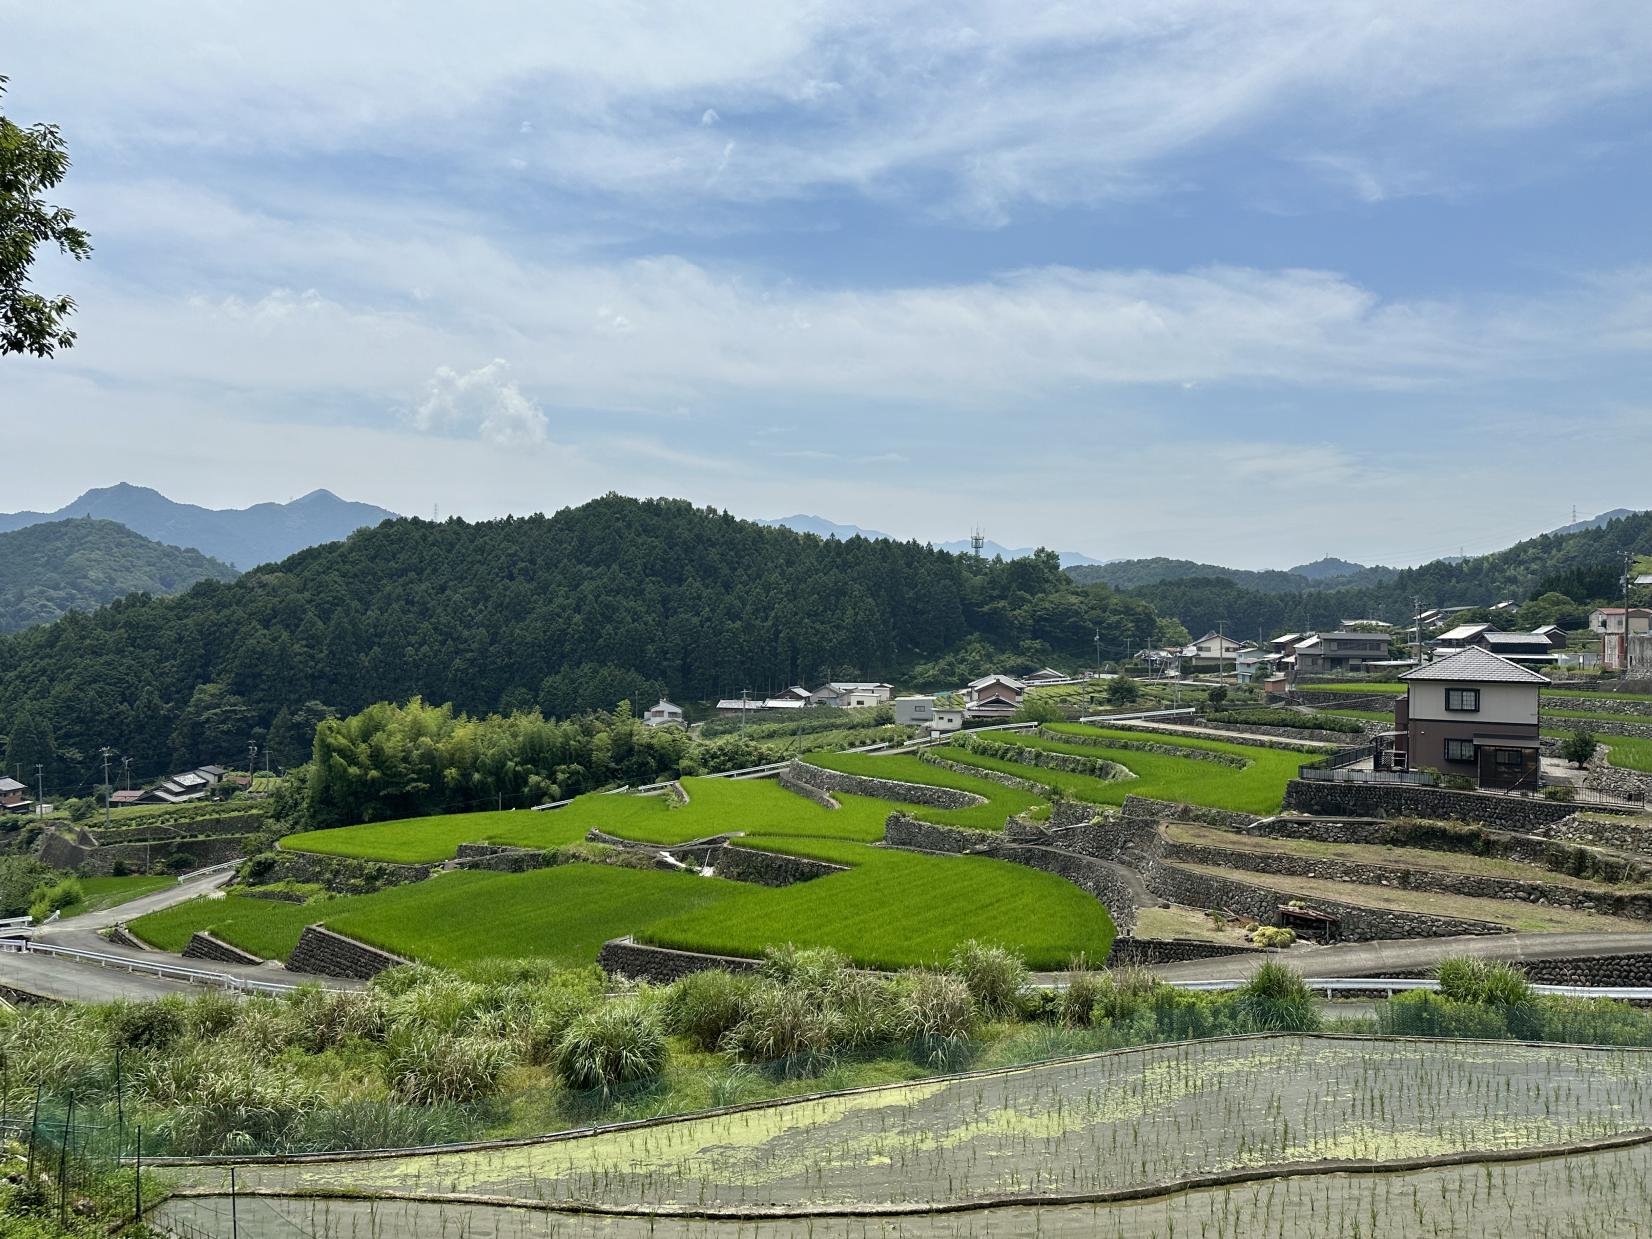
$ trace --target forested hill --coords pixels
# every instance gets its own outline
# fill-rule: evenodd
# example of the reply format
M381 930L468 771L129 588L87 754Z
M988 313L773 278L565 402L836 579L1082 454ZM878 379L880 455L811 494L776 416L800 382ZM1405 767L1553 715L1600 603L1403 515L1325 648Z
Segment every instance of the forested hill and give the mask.
M0 634L51 621L71 610L89 610L136 591L162 595L179 593L202 580L232 580L237 574L233 567L195 551L155 542L111 521L82 519L51 522L0 535Z
M1294 594L1313 589L1376 585L1392 580L1396 574L1395 568L1369 567L1328 559L1289 570L1252 570L1234 569L1182 559L1155 557L1143 559L1121 560L1099 565L1083 565L1067 568L1068 573L1079 583L1102 583L1122 589L1193 578L1223 578L1242 588L1268 593Z
M0 640L0 732L38 749L49 731L65 782L104 743L133 758L139 778L173 764L233 759L268 728L278 763L303 760L316 716L419 695L472 712L535 706L560 717L627 698L646 706L662 691L685 702L830 678L904 678L923 662L934 676L970 675L999 652L1088 663L1098 629L1109 658L1154 641L1159 621L1147 605L1101 586L1082 588L1062 574L1053 553L1009 562L979 561L907 543L858 539L838 542L746 522L683 502L609 497L555 514L479 523L396 520L260 568L229 584L206 583L175 599L139 598Z
M1252 589L1219 573L1142 585L1129 591L1198 633L1223 620L1229 633L1246 638L1285 631L1331 627L1344 619L1374 618L1394 623L1409 623L1414 598L1424 606L1488 606L1508 599L1521 602L1552 592L1580 604L1619 598L1625 552L1652 553L1652 513L1636 513L1595 528L1542 535L1496 553L1454 561L1442 560L1397 572L1389 583L1360 588L1331 588L1282 593Z

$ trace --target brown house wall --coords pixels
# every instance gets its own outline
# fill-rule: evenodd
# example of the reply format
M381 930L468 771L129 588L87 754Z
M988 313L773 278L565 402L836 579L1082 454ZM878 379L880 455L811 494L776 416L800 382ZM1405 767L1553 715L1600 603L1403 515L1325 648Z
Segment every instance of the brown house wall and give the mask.
M1411 769L1433 768L1445 774L1460 774L1480 781L1480 766L1478 761L1448 761L1445 756L1445 744L1448 739L1474 740L1475 735L1493 732L1499 735L1536 740L1539 736L1539 728L1535 725L1495 723L1482 719L1477 721L1411 720L1407 728L1407 747Z

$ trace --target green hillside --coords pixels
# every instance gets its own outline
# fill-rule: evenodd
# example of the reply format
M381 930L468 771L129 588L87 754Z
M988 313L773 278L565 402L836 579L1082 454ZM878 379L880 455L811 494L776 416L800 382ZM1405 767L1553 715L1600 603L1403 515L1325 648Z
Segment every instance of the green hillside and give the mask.
M54 620L70 611L87 611L133 593L168 595L179 593L204 580L229 581L238 575L233 567L196 551L153 541L109 520L70 519L39 524L0 535L0 632L10 633Z

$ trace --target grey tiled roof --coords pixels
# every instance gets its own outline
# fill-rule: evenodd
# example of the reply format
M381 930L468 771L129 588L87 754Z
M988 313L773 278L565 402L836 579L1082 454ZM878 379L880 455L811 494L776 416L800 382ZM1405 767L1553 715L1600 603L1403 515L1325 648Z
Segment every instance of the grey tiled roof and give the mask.
M1400 676L1403 681L1499 682L1545 684L1550 682L1546 677L1519 664L1477 646L1471 646L1459 652L1419 667Z

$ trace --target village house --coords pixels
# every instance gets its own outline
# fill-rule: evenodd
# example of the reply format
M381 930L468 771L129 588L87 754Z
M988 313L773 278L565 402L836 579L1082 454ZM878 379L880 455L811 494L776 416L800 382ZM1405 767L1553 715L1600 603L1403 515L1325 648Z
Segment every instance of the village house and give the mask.
M881 705L890 701L893 693L893 685L882 682L830 682L806 695L806 702L811 705L851 708Z
M968 685L964 692L966 717L973 719L1004 719L1014 714L1019 708L1027 686L1020 679L1000 674L994 674L979 678Z
M1253 647L1241 650L1235 657L1234 663L1237 680L1242 685L1249 685L1257 681L1271 677L1274 673L1274 669L1282 656L1278 653Z
M1194 668L1218 668L1232 662L1244 647L1242 643L1230 637L1211 631L1187 647L1183 654Z
M1652 609L1635 607L1607 607L1597 609L1589 615L1589 626L1591 631L1600 635L1602 667L1608 670L1620 670L1626 665L1627 636L1652 632Z
M929 735L934 736L959 731L964 726L965 712L962 708L946 706L937 706L934 710L932 719L928 722Z
M10 777L0 777L0 812L23 812L30 806L30 802L26 785Z
M1569 634L1561 626L1554 624L1542 626L1533 630L1534 635L1542 636L1554 650L1564 649L1569 643Z
M933 720L935 713L935 699L931 696L912 695L894 698L893 705L895 723L902 726L927 725Z
M1019 677L1023 682L1030 686L1055 683L1065 683L1073 678L1065 673L1047 666Z
M1297 675L1312 673L1343 673L1364 671L1369 665L1388 659L1389 645L1386 635L1356 632L1317 633L1296 645L1294 653Z
M1475 645L1400 675L1408 693L1396 702L1392 751L1379 766L1416 770L1432 769L1447 775L1465 775L1484 788L1539 788L1540 689L1551 681L1532 669Z
M663 698L643 713L643 721L646 726L655 727L684 724L684 712L680 707Z

